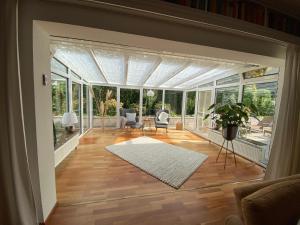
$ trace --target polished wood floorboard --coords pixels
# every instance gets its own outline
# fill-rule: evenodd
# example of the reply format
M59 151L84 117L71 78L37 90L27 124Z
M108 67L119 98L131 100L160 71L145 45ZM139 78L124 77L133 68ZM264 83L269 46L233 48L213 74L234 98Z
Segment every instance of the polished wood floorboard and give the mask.
M235 204L232 189L244 182L263 178L264 172L262 168L240 157L237 157L237 167L235 167L233 157L229 155L228 165L224 171L224 152L220 155L219 162L215 161L218 153L219 147L198 136L186 131L171 130L167 133L162 129L157 131L145 131L145 135L158 139L162 141L206 154L208 158L184 184L177 190L165 184L105 150L105 146L134 138L144 134L138 130L112 130L92 129L81 138L79 147L65 160L59 166L56 170L56 179L58 206L48 222L49 225L65 225L74 224L79 225L124 224L203 224L212 225L221 224L226 216L236 212Z

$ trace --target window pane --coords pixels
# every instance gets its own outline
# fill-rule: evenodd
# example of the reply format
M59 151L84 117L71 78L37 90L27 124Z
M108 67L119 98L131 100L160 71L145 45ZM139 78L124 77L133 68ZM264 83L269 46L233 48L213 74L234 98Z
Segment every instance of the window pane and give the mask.
M76 115L78 120L78 123L75 124L75 133L80 133L81 123L81 85L77 83L73 82L72 83L72 111L75 112Z
M144 89L143 92L143 115L145 115L150 116L148 115L154 116L156 111L157 110L162 108L162 97L163 91L161 90L151 90L154 94L154 96L147 96L147 93L150 92L151 94L150 89Z
M216 103L219 104L220 104L235 103L238 101L238 97L239 87L237 86L233 86L235 87L218 88L216 90Z
M116 116L117 100L117 88L115 87L101 86L93 85L93 91L94 95L93 100L93 127L116 127L117 120ZM102 111L102 115L100 117L100 111Z
M89 125L89 93L88 86L84 84L83 85L83 129L84 133L90 126Z
M120 107L122 108L131 109L135 109L138 116L139 110L139 106L140 90L136 89L120 89Z
M65 73L66 75L68 71L67 67L56 59L54 58L52 58L51 61L51 71L59 71Z
M236 83L240 82L240 75L238 74L236 74L234 75L220 79L216 81L217 86L218 85L222 85Z
M64 114L64 113L68 112L68 99L67 95L68 91L68 80L65 78L54 74L53 73L51 77L52 81L52 108L53 124L53 128L54 148L56 149L62 145L74 135L66 131L62 124L62 118Z
M277 82L269 82L267 83L260 83L248 85L245 85L243 89L243 103L247 105L253 104L257 107L258 111L258 116L255 118L251 117L249 122L249 126L241 131L241 135L249 139L267 144L269 144L271 135L272 134L273 118L275 110L275 104L277 92Z
M196 91L191 91L193 92L187 92L186 97L186 104L185 121L184 119L185 124L185 128L190 129L194 129L195 127L195 120L194 122L195 114L195 105L196 95Z
M165 93L165 101L164 108L170 111L170 116L174 117L179 116L181 116L182 108L182 98L183 92L181 91L176 91L166 90Z

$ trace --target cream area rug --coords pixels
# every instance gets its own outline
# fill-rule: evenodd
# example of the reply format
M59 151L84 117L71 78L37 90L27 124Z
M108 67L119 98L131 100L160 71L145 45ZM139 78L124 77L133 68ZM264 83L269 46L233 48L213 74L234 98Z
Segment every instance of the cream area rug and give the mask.
M184 183L207 158L208 156L204 154L196 152L173 145L148 137L143 136L138 138L105 147L107 150L133 165L137 167L167 184L177 189Z

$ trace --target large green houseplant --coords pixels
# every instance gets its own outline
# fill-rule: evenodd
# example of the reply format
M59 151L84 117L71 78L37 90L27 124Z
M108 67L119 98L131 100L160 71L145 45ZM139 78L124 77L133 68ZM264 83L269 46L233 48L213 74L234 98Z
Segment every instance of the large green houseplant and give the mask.
M223 137L227 140L231 140L235 139L236 135L237 135L238 127L245 127L247 123L249 120L250 115L255 115L257 111L256 107L252 104L248 106L242 103L228 103L223 105L219 104L212 104L208 109L210 112L205 117L206 120L208 117L212 117L211 118L215 123L216 128L218 129L222 126L222 131Z

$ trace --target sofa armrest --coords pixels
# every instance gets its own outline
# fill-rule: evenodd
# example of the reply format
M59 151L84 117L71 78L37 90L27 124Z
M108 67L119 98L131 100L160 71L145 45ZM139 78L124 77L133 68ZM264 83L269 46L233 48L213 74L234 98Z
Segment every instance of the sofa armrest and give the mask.
M234 191L237 203L238 211L242 219L243 219L241 207L241 203L242 199L265 187L278 183L285 181L297 179L300 179L300 174L295 175L274 180L268 181L263 181L258 183L247 185L234 189Z
M278 225L297 224L298 220L300 216L300 179L294 179L270 185L248 196L242 200L242 208L245 224L257 225L261 224L268 225Z
M240 218L240 217L233 215L228 217L225 219L225 225L244 225L241 219Z

